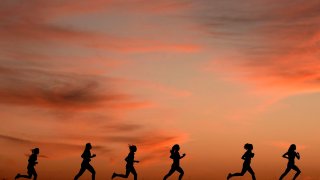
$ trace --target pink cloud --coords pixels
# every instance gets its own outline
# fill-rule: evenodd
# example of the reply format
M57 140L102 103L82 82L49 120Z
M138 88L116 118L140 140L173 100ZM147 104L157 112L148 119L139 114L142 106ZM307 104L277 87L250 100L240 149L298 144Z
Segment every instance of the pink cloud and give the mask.
M192 92L187 90L176 88L175 87L160 83L153 82L149 81L137 80L132 80L130 81L126 81L126 82L130 87L135 88L139 88L143 87L144 88L149 90L147 91L154 91L157 93L161 93L174 97L178 98L182 98L192 96Z
M187 43L178 42L171 40L165 40L161 37L156 40L150 40L146 38L122 37L111 35L106 32L89 32L79 29L52 24L49 19L53 19L65 12L70 13L74 11L86 11L86 9L94 11L100 8L104 9L110 6L113 8L119 7L123 8L122 3L118 3L115 1L105 1L95 0L89 2L85 1L77 2L73 1L69 2L46 2L38 1L14 3L4 3L4 8L0 9L0 14L3 14L4 18L2 27L0 30L0 36L4 37L2 41L5 42L10 42L29 43L39 42L45 44L54 42L65 44L69 46L82 47L89 48L112 51L119 51L124 53L133 52L178 52L182 53L189 52L199 52L200 46L191 42ZM145 8L168 7L166 8L179 6L180 3L174 3L168 1L159 3L144 2ZM144 7L133 3L133 8L139 8ZM138 0L138 4L143 3Z
M94 0L90 1L80 0L71 0L62 2L60 1L47 1L35 0L27 2L23 1L14 1L7 0L2 3L3 5L1 9L3 14L19 16L23 16L26 18L45 18L49 17L62 16L79 13L88 13L97 12L108 11L112 9L116 9L128 11L139 11L153 13L173 11L181 10L186 8L190 3L186 2L172 1L165 0L160 2L161 1L151 0L148 1L144 0L125 1L109 0ZM48 16L40 16L44 14Z
M104 78L97 76L75 74L55 73L57 72L21 68L1 67L0 71L1 81L0 89L1 103L21 105L33 105L41 107L74 109L81 108L99 107L103 106L108 108L108 104L114 104L115 101L119 101L115 105L120 105L121 101L125 106L129 103L138 103L131 99L130 95L114 92L110 87L106 88L102 81L109 81L109 84L115 83L115 80Z
M22 43L35 43L33 42L48 43L52 42L61 43L73 47L82 47L100 50L116 51L118 52L129 53L140 52L138 53L149 52L165 52L188 53L192 53L199 52L201 48L200 45L192 43L183 43L167 40L166 41L162 40L152 40L137 38L133 38L112 36L105 33L89 32L51 25L43 23L33 22L29 22L27 23L17 23L5 25L0 30L0 36L4 37L2 43L14 41Z
M279 97L280 98L300 93L315 92L320 91L318 81L320 76L318 63L320 48L319 25L320 15L318 9L319 1L310 1L306 3L299 2L295 3L278 3L274 6L263 6L268 1L255 2L255 8L248 14L249 7L242 5L237 8L243 10L228 14L222 14L218 11L211 14L212 18L207 21L212 23L206 25L208 31L215 29L223 31L228 31L228 29L235 32L227 36L216 37L226 39L225 44L229 49L229 54L220 57L221 59L214 60L208 69L210 69L223 74L223 76L232 81L239 83L246 83L254 88L257 93L268 93ZM232 4L219 4L231 9L236 7Z

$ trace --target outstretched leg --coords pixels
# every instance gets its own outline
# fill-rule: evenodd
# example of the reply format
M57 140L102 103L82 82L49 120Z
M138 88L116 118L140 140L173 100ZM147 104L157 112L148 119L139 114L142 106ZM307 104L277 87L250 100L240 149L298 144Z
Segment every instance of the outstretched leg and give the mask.
M24 178L31 179L32 178L32 174L24 175L16 174L18 175L14 178L16 179L20 178Z
M234 176L243 176L246 172L248 168L244 166L243 165L242 171L239 173L233 173L235 174L229 173L227 179L229 179Z
M27 175L22 175L18 174L15 179L21 178L25 178L30 179L32 178L32 175L31 174Z
M297 166L293 166L292 169L296 171L296 174L294 176L293 180L294 180L298 177L301 172L299 168Z
M248 171L251 175L252 176L252 180L256 180L255 174L251 167L250 168L249 166Z
M37 178L37 174L34 168L35 167L28 167L28 175L24 175L16 174L18 175L14 178L16 179L20 178L24 178L31 179L33 175L33 179L36 180Z
M177 170L180 174L179 176L179 180L182 180L182 178L184 174L184 172L182 168L180 167L178 167Z
M121 174L113 173L112 178L112 179L116 177L128 178L129 175L131 170L128 168L126 170L126 174Z
M174 173L176 169L172 167L171 168L167 175L164 176L163 180L165 180L169 177Z
M74 177L74 180L78 180L79 177L85 172L86 168L82 166L81 167L81 168L77 175Z
M95 180L95 175L96 173L93 167L89 164L87 168L91 173L92 175L92 180Z
M279 180L281 180L288 174L291 169L290 167L287 167L284 173L280 176Z

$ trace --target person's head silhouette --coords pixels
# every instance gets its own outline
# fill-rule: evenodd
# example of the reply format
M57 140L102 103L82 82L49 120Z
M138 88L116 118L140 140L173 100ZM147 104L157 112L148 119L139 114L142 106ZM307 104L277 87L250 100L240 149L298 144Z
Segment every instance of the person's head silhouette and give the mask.
M173 153L174 152L178 152L180 150L180 146L177 144L176 144L172 147L171 152Z
M39 154L39 148L35 148L31 150L33 154Z
M91 143L87 143L85 149L88 150L92 149Z
M244 146L244 149L249 150L253 150L253 145L248 143L247 142Z
M296 150L296 145L295 144L291 144L288 150L288 152L292 152Z
M130 152L136 152L137 151L137 147L134 145L129 145L129 148Z

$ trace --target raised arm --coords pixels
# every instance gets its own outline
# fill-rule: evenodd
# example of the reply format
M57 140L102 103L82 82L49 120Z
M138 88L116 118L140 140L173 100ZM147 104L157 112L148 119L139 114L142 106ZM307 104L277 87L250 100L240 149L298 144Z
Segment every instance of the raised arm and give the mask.
M186 156L185 152L181 157L180 155L180 159L184 158Z
M284 153L286 154L282 154L284 155L281 157L286 158L288 159L288 152Z

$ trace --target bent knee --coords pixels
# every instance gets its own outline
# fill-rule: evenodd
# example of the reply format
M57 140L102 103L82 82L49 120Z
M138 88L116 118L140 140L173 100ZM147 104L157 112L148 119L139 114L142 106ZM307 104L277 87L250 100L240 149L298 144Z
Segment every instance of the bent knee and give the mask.
M129 174L125 174L124 177L124 178L128 178L129 176Z

